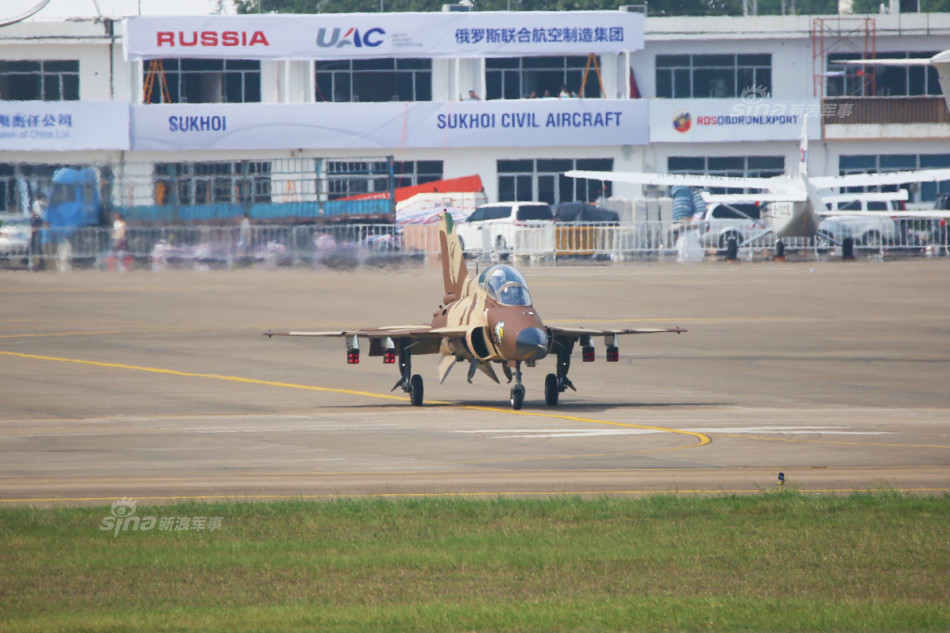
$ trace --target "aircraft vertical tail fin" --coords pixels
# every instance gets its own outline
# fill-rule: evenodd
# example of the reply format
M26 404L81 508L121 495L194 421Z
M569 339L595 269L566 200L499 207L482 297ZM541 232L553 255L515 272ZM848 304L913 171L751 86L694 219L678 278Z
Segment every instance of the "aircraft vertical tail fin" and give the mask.
M819 213L825 210L826 206L824 202L809 177L807 164L808 158L808 117L806 113L802 118L803 123L800 141L800 156L798 168L798 176L804 186L807 196L808 202L811 206L812 210L807 216L809 221L813 226L805 232L814 233L817 229L817 220L814 214Z
M800 138L800 154L798 166L798 176L802 177L807 179L808 175L807 161L808 159L808 117L806 113L802 118L803 122L802 130Z
M460 240L455 230L453 216L445 210L440 219L439 226L445 297L443 299L443 304L462 298L468 275L467 267L463 256L463 252Z

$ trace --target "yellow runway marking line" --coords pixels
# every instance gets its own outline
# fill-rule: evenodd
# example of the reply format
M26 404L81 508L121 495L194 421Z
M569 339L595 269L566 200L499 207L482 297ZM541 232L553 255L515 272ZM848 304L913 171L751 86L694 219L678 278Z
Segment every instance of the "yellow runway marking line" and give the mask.
M6 351L0 351L0 355L47 361L58 362L115 369L119 369L174 376L183 377L212 379L240 383L323 392L327 392L403 401L407 398L384 394L335 388L329 388L247 378L213 374L206 374L114 363L26 354Z
M548 491L535 491L407 492L392 493L312 494L209 495L135 496L136 501L217 501L228 502L282 500L327 500L365 498L448 498L471 497L520 497L528 496L551 497L574 496L637 496L660 495L711 495L785 494L772 492L758 488L739 489L714 489L614 490ZM116 496L101 497L77 497L0 499L0 503L102 502L107 503L115 501ZM796 492L808 494L849 494L870 490L869 488L823 488L807 489L797 488ZM950 493L950 488L889 488L890 491L906 494L927 494Z
M32 338L41 337L62 337L73 336L96 335L116 335L124 332L120 330L110 330L108 331L82 331L60 332L34 333L6 334L0 335L0 339Z
M254 384L266 386L359 396L400 401L405 402L408 398L393 395L346 389L321 387L214 374L206 374L105 362L27 354L5 351L0 351L0 355L37 360L75 364L183 377L211 379L247 384ZM680 447L671 447L655 450L675 450L698 447L712 443L710 437L702 433L647 425L642 425L547 413L536 413L481 406L461 405L465 409L534 417L551 418L629 428L651 430L693 437L696 443ZM452 403L437 401L428 401L432 404L451 405Z

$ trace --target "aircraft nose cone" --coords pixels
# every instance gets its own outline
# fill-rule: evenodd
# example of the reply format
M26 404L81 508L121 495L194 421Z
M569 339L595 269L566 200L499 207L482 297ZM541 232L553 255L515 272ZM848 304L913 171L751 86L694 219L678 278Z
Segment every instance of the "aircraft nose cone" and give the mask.
M527 327L519 332L516 339L516 347L518 355L521 360L534 360L542 358L546 355L547 351L548 339L546 332L536 327Z

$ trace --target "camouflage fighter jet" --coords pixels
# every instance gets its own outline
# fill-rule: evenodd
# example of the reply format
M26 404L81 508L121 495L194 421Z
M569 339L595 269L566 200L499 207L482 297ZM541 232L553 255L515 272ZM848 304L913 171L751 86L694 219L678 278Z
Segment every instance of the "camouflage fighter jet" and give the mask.
M360 363L360 338L369 340L369 356L381 356L385 364L398 364L400 377L392 389L401 388L409 395L412 406L423 405L423 378L412 372L411 357L424 354L443 354L438 370L440 383L444 381L452 367L459 362L468 361L468 382L479 369L495 382L500 383L492 363L498 363L509 382L514 381L510 391L511 406L517 410L523 407L525 388L522 381L522 365L530 367L549 354L556 356L556 372L548 374L545 381L545 400L548 405L556 405L560 394L568 388L577 391L568 376L574 343L580 342L583 362L591 362L595 357L593 337L604 337L607 362L619 361L618 338L622 335L672 332L678 334L686 331L679 328L615 329L546 326L535 309L524 278L512 265L500 264L489 267L475 279L469 275L451 215L443 212L440 221L440 242L443 266L444 296L430 324L316 332L295 331L283 332L267 331L264 336L344 337L347 345L346 357L349 364Z

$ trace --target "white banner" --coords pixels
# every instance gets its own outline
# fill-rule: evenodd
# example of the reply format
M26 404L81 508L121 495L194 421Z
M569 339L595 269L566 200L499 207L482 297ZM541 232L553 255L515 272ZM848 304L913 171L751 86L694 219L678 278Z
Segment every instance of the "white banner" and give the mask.
M175 58L306 59L401 58L456 58L573 55L619 53L643 48L644 15L637 13L618 11L564 12L454 12L288 15L139 16L125 19L125 59Z
M132 150L247 149L364 149L571 146L645 144L648 140L646 100L558 99L501 101L274 104L137 105L132 108L133 127Z
M691 143L799 140L801 133L804 115L809 115L808 134L810 139L820 139L821 108L819 99L780 100L779 99L701 99L679 100L657 99L651 100L650 113L650 142Z
M54 101L0 101L0 151L56 151L101 149L106 150L128 150L130 145L129 138L129 104L111 102Z

